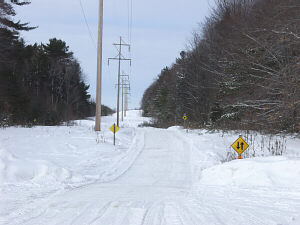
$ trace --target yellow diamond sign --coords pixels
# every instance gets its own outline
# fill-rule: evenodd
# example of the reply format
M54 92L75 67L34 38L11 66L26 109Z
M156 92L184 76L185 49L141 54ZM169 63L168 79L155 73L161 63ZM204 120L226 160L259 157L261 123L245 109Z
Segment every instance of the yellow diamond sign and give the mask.
M187 115L183 116L183 120L187 120L189 118L186 116Z
M118 132L119 131L119 127L115 124L113 124L110 128L110 129L114 134Z
M246 150L249 146L245 140L240 136L235 142L231 145L234 150L240 155Z

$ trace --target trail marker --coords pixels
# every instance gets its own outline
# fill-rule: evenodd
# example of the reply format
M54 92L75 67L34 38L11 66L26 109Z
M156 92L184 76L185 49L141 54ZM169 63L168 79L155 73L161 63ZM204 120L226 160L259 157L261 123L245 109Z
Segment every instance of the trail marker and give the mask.
M185 113L182 118L184 121L184 128L186 128L186 121L188 118L186 114L187 113ZM188 130L187 131L188 133Z
M114 134L118 132L119 131L119 127L115 124L113 124L110 128L110 129Z
M115 134L119 131L119 127L115 124L113 124L110 128L111 132L112 131L114 135L114 146L115 144Z
M249 146L248 144L242 137L241 135L231 146L238 154L238 156L239 154L238 159L242 159L241 153L242 154Z

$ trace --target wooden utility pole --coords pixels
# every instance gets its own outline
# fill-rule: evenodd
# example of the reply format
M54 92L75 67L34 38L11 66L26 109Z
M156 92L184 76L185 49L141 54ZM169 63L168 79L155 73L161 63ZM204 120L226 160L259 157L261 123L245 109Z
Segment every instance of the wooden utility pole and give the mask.
M128 93L127 92L129 91L124 92L124 88L126 90L129 88L130 90L130 84L128 83L123 83L124 82L126 81L123 81L122 84L121 83L122 89L122 120L123 122L124 114L124 107L125 109L124 102L124 95L125 97Z
M125 108L124 115L126 118L126 116L128 109L128 95L130 95L130 91L129 93L130 89L130 85L129 87L125 87L125 91L127 91L123 94L125 94Z
M95 131L100 131L101 129L101 98L102 78L102 46L103 26L103 0L99 0L99 12L98 31L98 37L97 56L97 83L96 102L96 112L95 127Z
M118 65L118 80L117 89L118 87L117 94L117 126L119 126L119 114L120 106L119 108L120 100L120 88L121 68L121 61L124 60L130 61L130 66L131 64L131 59L125 58L122 55L122 46L128 46L128 47L130 51L130 45L125 43L122 41L122 37L120 37L120 42L117 44L112 44L115 46L119 46L119 52L117 57L113 58L108 58L108 65L110 60L118 60L119 64Z
M124 120L124 84L123 81L124 81L122 78L122 123Z
M124 107L125 109L124 105L125 101L124 103L124 89L128 87L130 85L129 82L129 75L122 74L121 76L122 78L122 84L121 82L122 90L122 117L121 117L123 122L124 118L124 114L125 116Z
M124 117L126 117L127 111L127 96L125 92L124 108ZM125 88L126 93L127 92L127 88Z

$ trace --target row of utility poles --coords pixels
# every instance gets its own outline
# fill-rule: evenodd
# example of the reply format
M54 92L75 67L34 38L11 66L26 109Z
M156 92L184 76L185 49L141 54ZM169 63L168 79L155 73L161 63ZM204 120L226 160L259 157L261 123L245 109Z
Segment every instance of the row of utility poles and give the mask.
M129 75L127 75L123 73L121 76L122 79L121 82L122 96L122 122L124 119L125 116L126 118L126 113L128 109L128 97L130 94L130 82Z
M117 93L117 126L119 126L119 122L120 116L119 114L120 110L120 89L122 89L122 122L124 118L124 91L125 89L127 93L128 91L128 87L130 90L130 84L129 75L121 74L121 62L124 61L129 61L131 67L131 59L129 58L125 58L122 54L122 48L123 46L128 47L129 52L130 50L130 45L126 43L122 40L122 37L120 37L119 43L114 43L113 45L117 47L118 51L118 55L116 57L112 58L108 58L108 66L111 59L112 60L117 60L118 62L118 74Z
M131 58L125 58L122 54L122 46L128 47L129 52L130 50L130 45L124 42L120 36L119 43L112 44L117 47L118 51L118 55L116 57L108 59L108 65L111 60L118 60L118 72L117 95L117 126L119 126L120 98L120 89L122 89L122 122L126 114L127 109L128 111L128 95L130 95L130 82L129 75L121 74L121 61L129 61L131 66ZM96 112L95 127L95 131L101 131L101 109L102 75L102 52L103 30L103 0L99 0L99 11L98 34L97 58L97 81L96 104Z

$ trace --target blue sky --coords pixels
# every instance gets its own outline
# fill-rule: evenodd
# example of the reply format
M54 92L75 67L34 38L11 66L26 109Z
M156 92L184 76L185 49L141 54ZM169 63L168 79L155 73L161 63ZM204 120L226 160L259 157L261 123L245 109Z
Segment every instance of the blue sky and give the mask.
M164 67L170 65L174 62L180 51L185 49L188 42L192 35L192 31L205 21L205 17L209 15L214 4L214 0L190 0L186 1L178 0L154 0L150 1L140 0L133 0L132 41L131 55L132 59L131 88L130 108L139 107L142 96L145 90L153 81ZM31 5L17 8L18 17L22 18L22 22L29 22L34 26L39 26L37 30L21 33L27 43L44 42L48 42L49 38L55 37L66 41L72 51L81 64L85 75L85 80L90 86L90 93L94 99L96 91L96 49L98 14L98 0L81 0L84 8L94 41L91 40L81 10L79 0L33 0ZM117 51L111 43L118 42L120 36L128 42L128 0L104 0L103 73L102 103L116 109L116 99L117 91L115 87L117 80L117 62L111 62L109 67L107 64L107 57L116 57ZM129 64L125 62L122 65L122 69L125 73L129 73ZM129 55L124 51L125 57Z

